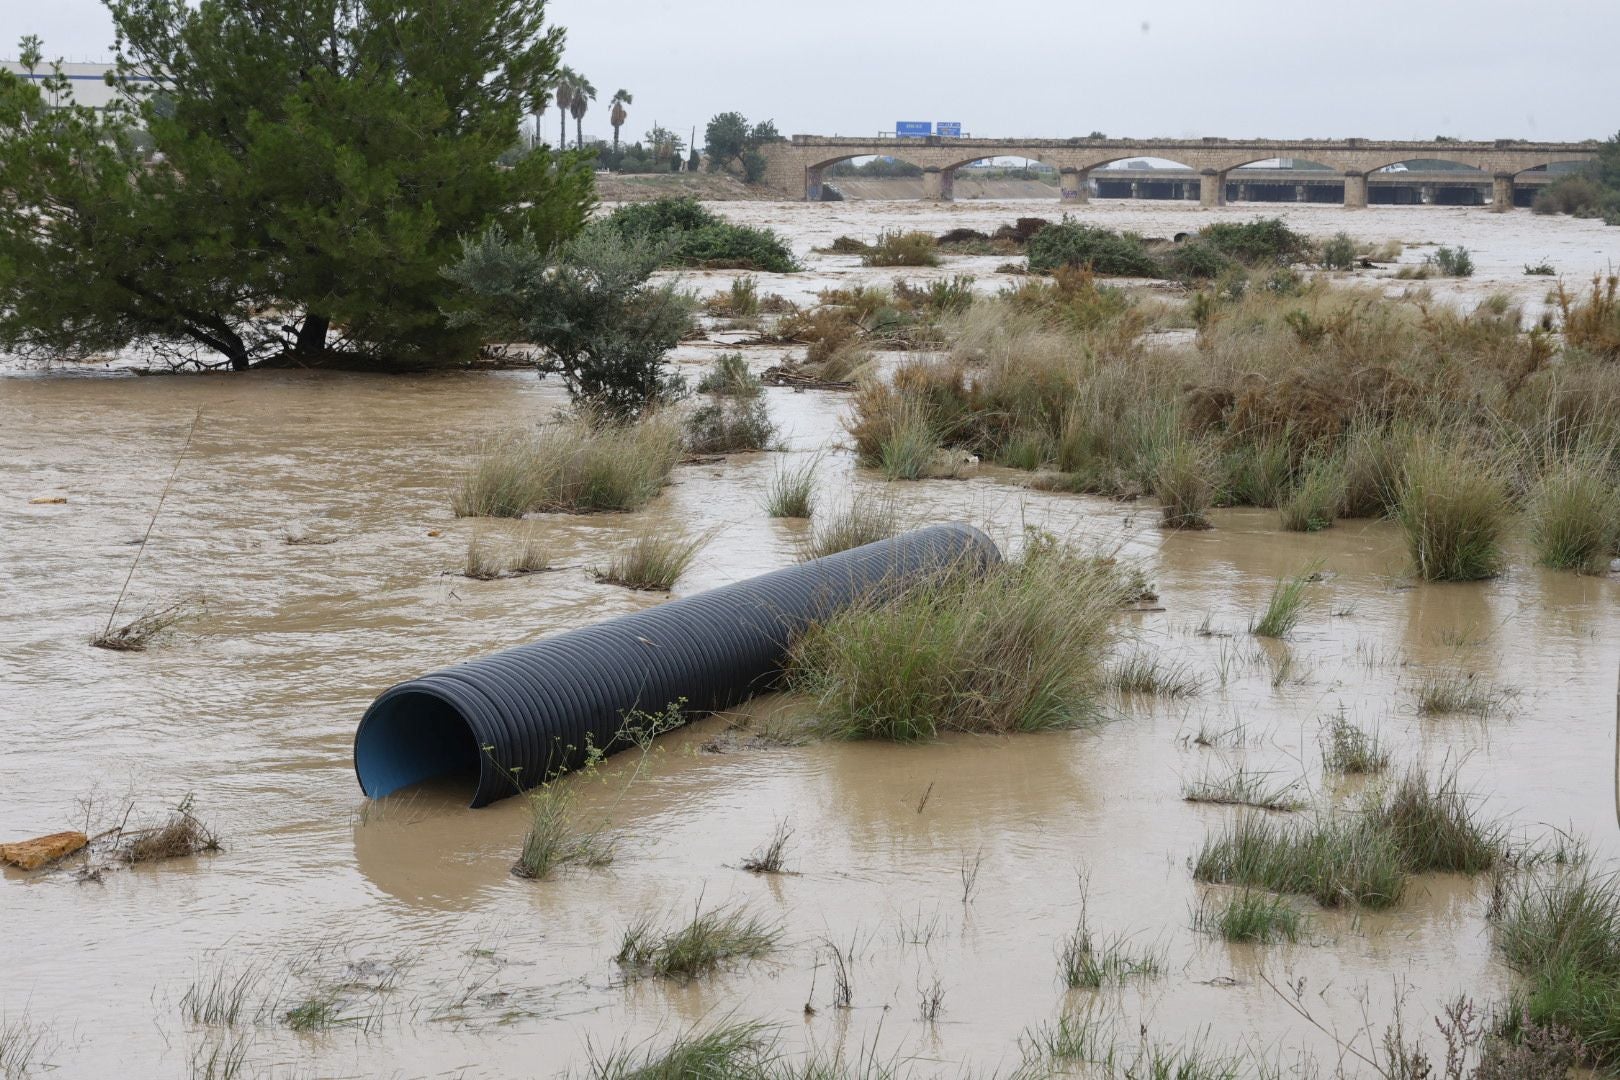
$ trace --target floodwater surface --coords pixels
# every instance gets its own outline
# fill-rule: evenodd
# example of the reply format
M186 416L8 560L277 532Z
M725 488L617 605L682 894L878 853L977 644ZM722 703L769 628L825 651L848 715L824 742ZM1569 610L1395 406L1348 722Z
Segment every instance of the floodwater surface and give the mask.
M0 395L0 840L117 821L128 801L152 815L186 797L223 838L221 853L101 874L6 872L0 883L0 1016L34 1025L53 1076L189 1076L214 1048L239 1047L253 1076L548 1076L727 1017L777 1025L787 1048L889 1061L918 1075L1010 1072L1035 1028L1088 1009L1112 1023L1123 1043L1192 1041L1332 1064L1344 1056L1295 1006L1347 1041L1379 1034L1399 999L1415 1031L1460 991L1489 1002L1513 986L1490 949L1486 880L1425 876L1387 913L1327 912L1301 900L1309 928L1297 944L1232 947L1193 928L1203 895L1188 867L1203 838L1242 810L1182 801L1185 784L1244 764L1318 808L1355 794L1321 769L1322 724L1339 713L1380 733L1400 767L1456 768L1462 785L1527 841L1566 832L1589 840L1602 863L1619 853L1611 781L1620 582L1541 570L1516 546L1510 572L1487 584L1413 585L1393 526L1353 521L1312 536L1280 532L1269 510L1217 510L1210 532L1164 533L1153 506L1029 490L1025 473L979 466L964 480L885 485L841 452L840 395L766 391L788 449L679 467L668 490L639 514L537 516L524 524L453 518L449 491L482 437L543 420L566 403L560 385L515 371L396 378L287 372L158 378L12 371ZM1031 526L1141 562L1161 596L1156 609L1122 615L1128 644L1186 668L1200 692L1184 699L1111 699L1108 723L1083 731L902 746L845 742L773 747L747 735L804 715L805 705L778 695L694 724L572 782L581 818L608 823L622 842L613 866L525 882L507 873L527 826L521 799L472 812L462 792L438 788L367 803L349 762L354 724L377 691L425 670L661 601L594 582L589 571L649 521L676 520L709 537L677 596L791 564L805 525L765 518L759 502L776 467L817 454L823 506L882 489L912 522L969 520L1012 550ZM743 907L783 928L775 953L687 984L629 977L613 960L625 927L646 915L668 925L723 904ZM105 624L192 424L196 424L119 616L190 597L202 613L144 653L107 653L86 643ZM1159 971L1098 992L1063 989L1056 952L1083 915L1093 934L1158 958ZM911 226L910 210L737 204L736 214L790 223L798 250L864 223ZM471 535L516 543L521 529L549 545L557 571L479 583L458 574ZM1522 247L1531 215L1391 207L1355 219L1439 236L1465 213L1483 266L1495 227ZM1419 716L1412 689L1426 673L1471 672L1496 692L1487 715ZM1277 579L1319 567L1301 627L1284 643L1247 633ZM183 999L221 971L248 987L235 1027L191 1022ZM756 877L738 867L784 822L789 874ZM329 1002L340 1023L308 1034L291 1031L284 1014L310 998ZM806 290L854 270L819 261L813 273L763 283L768 291ZM850 1008L835 1006L834 950L848 956ZM722 349L695 343L678 354L689 376ZM1606 235L1557 220L1570 249ZM919 1005L937 986L942 1008L930 1021ZM1020 208L972 208L995 221Z

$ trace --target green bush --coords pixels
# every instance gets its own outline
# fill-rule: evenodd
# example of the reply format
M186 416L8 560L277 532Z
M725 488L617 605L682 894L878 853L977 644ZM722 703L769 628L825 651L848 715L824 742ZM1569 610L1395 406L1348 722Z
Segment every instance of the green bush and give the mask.
M1311 243L1307 237L1288 228L1280 218L1266 218L1245 223L1223 222L1211 224L1200 230L1199 237L1224 255L1247 264L1266 262L1292 262L1311 253Z
M876 243L860 257L862 265L869 267L927 267L938 266L940 262L935 239L931 234L917 231L906 232L894 231L881 233Z
M1430 260L1426 258L1425 262L1434 266L1441 275L1448 277L1468 277L1473 274L1475 267L1468 249L1459 245L1455 248L1444 246L1438 248Z
M1195 238L1177 246L1165 259L1166 268L1172 276L1182 280L1203 280L1215 278L1230 267L1232 261L1217 247L1205 239Z
M1141 238L1133 233L1119 233L1103 228L1081 224L1066 216L1061 222L1047 226L1031 237L1027 245L1029 266L1032 271L1051 271L1061 267L1088 267L1096 274L1117 276L1160 277L1164 272L1147 250Z
M544 251L529 233L511 240L497 227L464 244L462 258L444 274L463 288L467 304L451 316L452 325L478 325L486 336L532 343L547 350L539 370L561 375L572 400L609 419L630 419L652 406L681 396L684 381L667 367L667 355L691 325L696 302L673 284L650 285L651 275L666 258L670 241L637 234L625 237L607 228L593 225L562 247Z
M715 269L742 269L773 273L788 273L801 269L786 242L772 231L729 223L689 196L622 205L604 219L607 226L622 237L640 236L669 242L665 265L701 267Z
M1323 268L1333 270L1347 270L1355 266L1356 254L1354 240L1346 233L1342 231L1322 243L1318 256L1318 262Z

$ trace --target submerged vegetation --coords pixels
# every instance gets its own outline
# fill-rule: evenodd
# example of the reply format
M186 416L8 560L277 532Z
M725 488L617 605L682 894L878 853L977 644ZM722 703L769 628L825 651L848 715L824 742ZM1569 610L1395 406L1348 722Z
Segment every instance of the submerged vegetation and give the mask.
M1354 812L1326 813L1307 823L1294 823L1254 813L1246 814L1217 836L1207 840L1193 863L1196 880L1308 896L1326 907L1355 905L1386 909L1401 900L1409 875L1433 872L1480 874L1504 864L1508 850L1501 826L1480 820L1468 797L1457 786L1455 772L1431 780L1415 767L1394 783L1368 791Z
M638 237L658 244L663 265L724 269L740 269L771 273L789 273L801 269L786 242L772 231L731 223L691 198L665 198L650 202L631 203L618 207L605 219L606 226L627 241Z
M672 929L658 929L650 918L642 918L625 929L616 959L630 974L689 979L707 974L729 961L753 959L771 952L782 937L780 928L753 915L742 908L718 908L707 911L697 910L689 922Z

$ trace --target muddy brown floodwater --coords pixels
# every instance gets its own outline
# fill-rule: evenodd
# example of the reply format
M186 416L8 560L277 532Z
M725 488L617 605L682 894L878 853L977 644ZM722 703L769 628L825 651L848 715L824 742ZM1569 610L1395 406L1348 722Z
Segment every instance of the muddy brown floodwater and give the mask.
M593 582L587 571L649 518L674 518L714 534L676 591L687 594L790 563L803 526L765 518L758 503L782 453L680 467L674 484L643 514L535 518L562 571L484 583L457 576L469 536L512 525L451 517L448 489L480 435L535 421L565 403L559 386L519 372L396 378L289 373L163 378L10 369L0 389L0 840L52 832L79 821L83 797L114 814L130 792L153 811L191 794L225 842L221 854L105 873L99 881L7 871L0 885L0 1014L43 1028L51 1076L183 1076L214 1046L242 1047L252 1075L481 1077L560 1074L612 1049L732 1015L780 1025L787 1047L892 1059L922 1075L1011 1070L1026 1031L1089 1004L1109 1014L1121 1035L1338 1059L1330 1040L1304 1024L1271 987L1302 980L1316 1018L1347 1036L1403 998L1415 1029L1460 990L1488 1000L1512 985L1490 950L1484 881L1425 876L1386 914L1309 911L1309 930L1297 945L1230 946L1194 930L1190 856L1237 810L1182 802L1183 783L1243 762L1324 807L1352 792L1321 772L1320 725L1337 712L1378 729L1400 764L1456 765L1465 786L1527 839L1565 830L1589 839L1602 863L1619 853L1611 787L1620 583L1534 569L1521 549L1505 577L1482 585L1408 585L1400 539L1385 523L1348 523L1316 535L1282 534L1268 511L1216 511L1212 532L1164 534L1151 507L1028 490L1022 474L982 466L967 480L887 485L910 520L972 520L1009 547L1032 525L1139 558L1159 588L1163 610L1124 616L1139 644L1196 671L1204 692L1185 701L1116 701L1113 721L1093 730L1005 739L953 737L932 745L828 744L763 749L716 738L735 718L708 718L662 740L634 784L627 755L578 785L581 810L612 822L626 843L615 866L532 883L506 873L526 827L519 799L471 812L457 791L424 791L367 805L350 770L353 725L377 690L420 671L659 601ZM622 928L642 914L678 919L698 905L745 904L786 929L775 955L689 984L625 980L613 961ZM125 608L198 597L205 614L145 653L91 649L194 415L202 416ZM822 453L822 498L885 486L838 452L840 396L771 389L766 398L794 456ZM1097 992L1063 990L1054 953L1079 916L1084 877L1090 928L1162 952L1163 974ZM1488 717L1416 715L1411 686L1424 671L1475 671L1512 697ZM1291 642L1262 644L1245 632L1277 578L1319 561L1325 573ZM237 1028L196 1025L182 1007L187 990L216 971L252 976ZM792 827L787 876L758 877L736 868L783 820ZM326 993L346 1024L302 1035L281 1021L293 1002ZM833 1008L828 941L853 949L851 1009ZM741 212L828 233L822 208L746 204ZM1551 222L1569 244L1620 242L1584 223ZM919 995L937 980L944 996L937 1022L919 1018ZM1359 221L1439 223L1449 212L1426 209ZM720 349L694 344L679 351L689 375ZM845 269L821 264L784 287L802 290ZM1481 254L1501 218L1472 211ZM770 697L748 707L755 721L795 705ZM963 865L978 860L978 883L964 902ZM883 222L881 208L831 210Z

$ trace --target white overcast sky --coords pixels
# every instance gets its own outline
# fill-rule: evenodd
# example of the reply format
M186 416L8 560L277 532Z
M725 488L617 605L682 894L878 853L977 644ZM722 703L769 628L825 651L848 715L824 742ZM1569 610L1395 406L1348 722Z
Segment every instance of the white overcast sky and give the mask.
M1620 0L1112 0L551 0L548 18L568 28L567 61L595 83L601 99L585 119L586 134L606 134L606 99L620 86L635 94L625 135L637 136L655 121L685 133L719 111L737 109L752 119L773 118L784 133L868 134L891 129L896 120L958 121L974 135L1064 137L1100 130L1112 136L1328 137L1577 139L1612 135L1620 126ZM0 56L13 56L17 37L34 32L44 37L48 57L106 59L113 30L100 0L0 0Z

